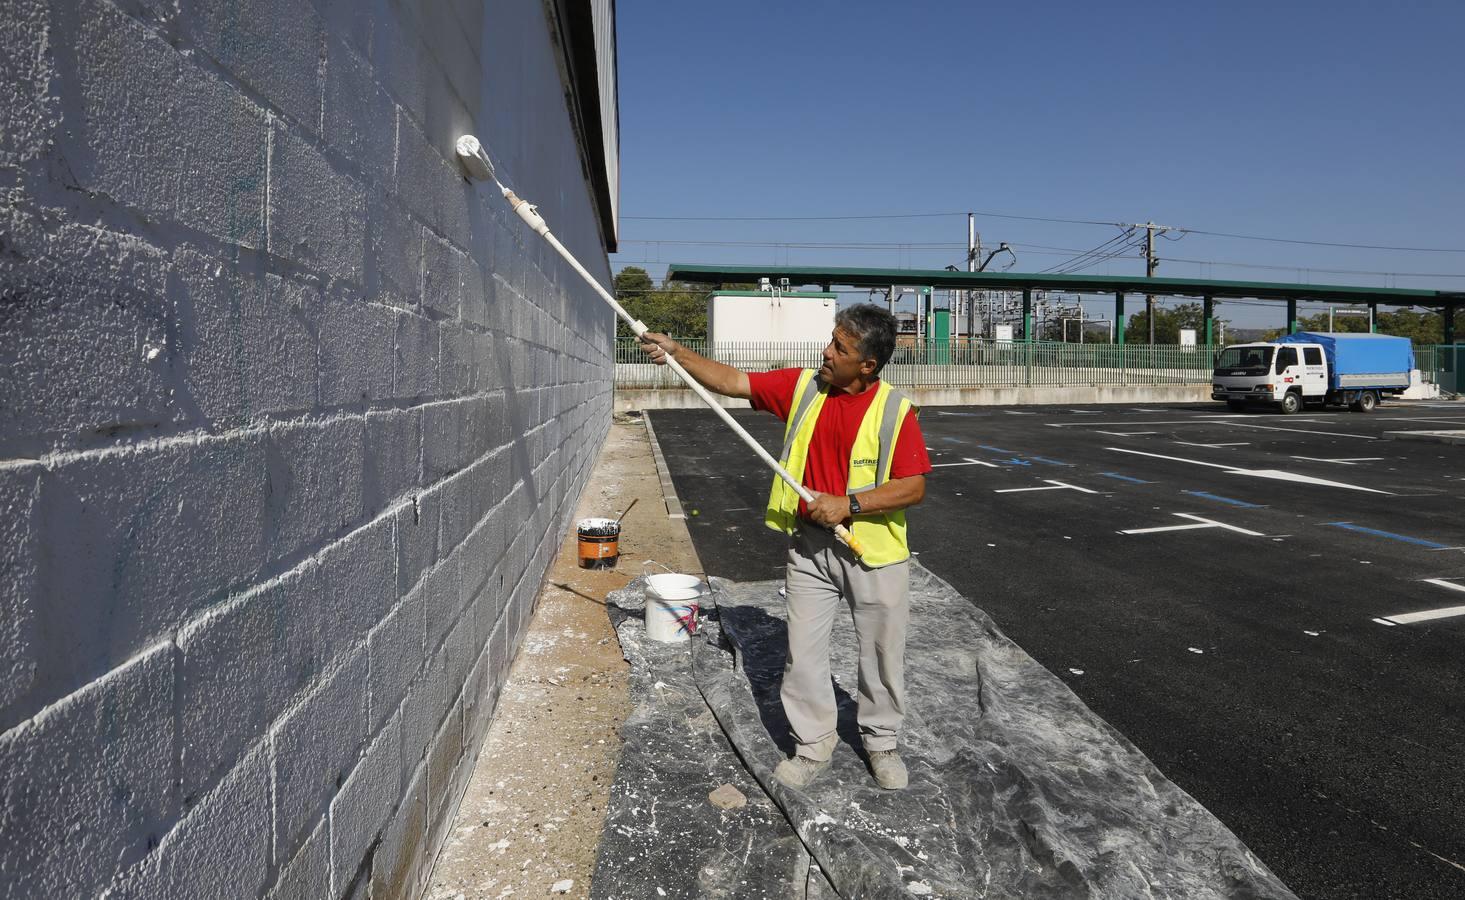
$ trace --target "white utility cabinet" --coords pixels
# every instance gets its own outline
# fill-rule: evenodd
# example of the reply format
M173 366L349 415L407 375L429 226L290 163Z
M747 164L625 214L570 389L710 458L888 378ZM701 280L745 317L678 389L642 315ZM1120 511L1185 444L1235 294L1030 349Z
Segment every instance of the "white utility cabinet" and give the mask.
M708 301L708 339L712 346L754 342L804 343L826 343L833 329L837 302L836 294L819 292L719 291L711 294Z

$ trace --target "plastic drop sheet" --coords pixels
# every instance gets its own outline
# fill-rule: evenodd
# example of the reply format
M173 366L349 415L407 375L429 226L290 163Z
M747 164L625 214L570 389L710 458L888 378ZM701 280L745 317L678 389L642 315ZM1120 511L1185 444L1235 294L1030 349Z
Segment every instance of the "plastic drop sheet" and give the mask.
M840 738L831 767L801 791L774 782L771 770L793 747L777 694L787 643L780 582L736 583L713 579L716 619L690 644L646 646L633 615L640 596L637 584L611 598L623 619L618 629L633 669L633 693L644 681L626 737L591 895L602 897L974 898L1293 898L1288 888L1223 825L1001 632L991 620L941 579L912 564L912 618L906 653L907 712L900 749L912 776L908 789L892 792L877 788L867 768L855 718L856 642L849 616L839 616L831 642ZM702 830L704 841L679 860L662 859L662 865L681 870L665 895L623 887L627 835L614 831L644 820L621 808L627 801L644 806L646 785L675 740L671 727L697 738L677 753L698 758L684 773L706 779L682 795L679 827ZM706 803L706 792L728 780L750 797L746 809L723 814ZM739 863L732 848L751 836L764 858ZM679 685L678 706L662 699L672 683ZM740 892L725 893L732 878Z
M661 643L645 638L643 581L639 579L624 590L611 593L607 607L631 670L629 686L633 710L620 732L623 741L590 887L595 900L658 900L662 898L715 898L719 900L836 900L838 894L829 886L781 811L747 771L701 695L692 675L692 643ZM727 782L747 797L747 806L723 812L710 804L707 794ZM716 639L716 625L692 639L698 651L717 653L730 662L731 655L701 644L709 635Z

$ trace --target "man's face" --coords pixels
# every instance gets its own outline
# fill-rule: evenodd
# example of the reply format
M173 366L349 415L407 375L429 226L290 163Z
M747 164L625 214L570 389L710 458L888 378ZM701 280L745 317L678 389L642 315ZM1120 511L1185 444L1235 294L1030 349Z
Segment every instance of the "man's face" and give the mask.
M874 373L875 359L861 356L855 337L843 328L836 326L831 335L831 339L823 351L823 364L820 370L820 375L825 382L833 386L843 388L849 385L858 377L870 378Z

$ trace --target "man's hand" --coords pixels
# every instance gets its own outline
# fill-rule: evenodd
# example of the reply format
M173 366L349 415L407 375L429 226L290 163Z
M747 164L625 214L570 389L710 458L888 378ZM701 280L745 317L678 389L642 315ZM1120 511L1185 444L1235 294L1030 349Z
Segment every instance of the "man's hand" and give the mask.
M814 500L807 505L810 520L820 525L831 528L850 519L850 511L849 500L848 496L814 492Z
M681 348L677 342L666 335L647 331L640 336L641 348L650 358L651 362L660 365L665 365L669 357L675 356Z

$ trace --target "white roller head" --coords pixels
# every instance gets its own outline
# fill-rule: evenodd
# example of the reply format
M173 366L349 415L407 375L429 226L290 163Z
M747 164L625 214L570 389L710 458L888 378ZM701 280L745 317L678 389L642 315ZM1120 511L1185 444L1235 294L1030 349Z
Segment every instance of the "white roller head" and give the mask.
M455 145L456 152L470 176L478 181L496 180L494 166L477 138L472 135L465 134L459 137Z

